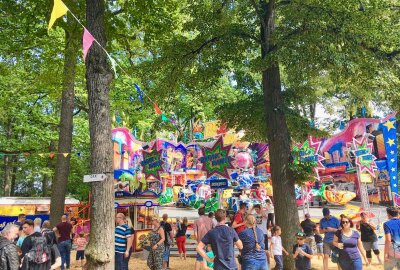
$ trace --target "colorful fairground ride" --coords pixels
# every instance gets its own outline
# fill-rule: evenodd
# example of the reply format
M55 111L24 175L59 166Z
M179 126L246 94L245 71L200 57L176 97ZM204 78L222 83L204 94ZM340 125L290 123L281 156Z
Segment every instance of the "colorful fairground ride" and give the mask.
M242 142L228 138L223 134L217 134L208 142L177 143L162 139L147 143L136 140L127 128L117 128L113 130L114 154L114 169L116 208L131 211L135 226L147 229L150 225L148 217L157 213L160 206L188 207L197 208L204 204L209 212L221 207L236 210L240 202L251 204L264 204L267 197L273 197L272 182L270 175L268 144ZM293 146L300 154L300 160L312 161L314 165L315 178L301 186L296 186L297 204L306 208L310 206L320 206L325 203L336 205L345 205L353 199L361 200L363 209L369 208L369 203L393 204L393 194L398 194L397 167L397 146L395 113L382 119L355 119L349 122L342 132L329 138L318 139L310 137L305 143Z

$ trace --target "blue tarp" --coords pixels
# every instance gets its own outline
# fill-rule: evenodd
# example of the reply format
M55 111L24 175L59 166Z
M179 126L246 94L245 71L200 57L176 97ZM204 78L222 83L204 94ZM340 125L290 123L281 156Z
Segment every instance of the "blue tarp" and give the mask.
M0 216L0 231L2 231L5 226L9 223L13 223L17 222L18 218L18 216ZM33 221L36 218L41 218L42 220L42 222L46 220L49 220L49 215L45 215L46 214L42 215L28 215L27 214L26 219L29 219Z

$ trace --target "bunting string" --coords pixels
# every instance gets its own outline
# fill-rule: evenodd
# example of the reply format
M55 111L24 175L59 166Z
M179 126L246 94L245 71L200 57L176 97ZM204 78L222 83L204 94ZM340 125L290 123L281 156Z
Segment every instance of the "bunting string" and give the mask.
M130 79L132 80L131 76L127 73L124 69L110 54L96 39L81 22L73 12L60 0L55 0L48 27L48 30L50 30L57 19L67 14L68 10L71 15L82 27L84 29L82 41L83 61L85 61L90 48L95 42L106 54L109 59L112 68L116 78L118 77L116 67L119 67L122 72ZM138 85L134 83L136 89L140 100L142 104L144 104L144 100L143 96L147 98L153 105L156 114L161 116L162 121L168 121L177 127L176 121L171 118L168 118L160 109L156 102L151 99L146 93L142 91Z
M82 152L67 153L65 152L46 152L34 153L30 152L12 153L1 153L0 151L0 158L6 156L21 156L28 157L33 156L48 157L52 159L57 156L61 156L65 157L65 158L74 154L79 157L83 156L82 155Z

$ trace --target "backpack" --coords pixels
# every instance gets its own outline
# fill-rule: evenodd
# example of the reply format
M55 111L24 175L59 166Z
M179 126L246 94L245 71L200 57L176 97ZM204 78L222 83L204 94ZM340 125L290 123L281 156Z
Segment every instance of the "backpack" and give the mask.
M31 239L32 243L32 247L31 249L26 255L27 258L29 263L40 264L47 263L50 259L51 261L51 250L48 244L47 245L47 241L46 237L42 236L38 236L36 237L32 237Z
M165 239L165 245L169 245L174 242L173 241L173 240L170 235L171 230L167 232L166 227L167 224L169 224L165 222L161 222L160 226L164 229Z

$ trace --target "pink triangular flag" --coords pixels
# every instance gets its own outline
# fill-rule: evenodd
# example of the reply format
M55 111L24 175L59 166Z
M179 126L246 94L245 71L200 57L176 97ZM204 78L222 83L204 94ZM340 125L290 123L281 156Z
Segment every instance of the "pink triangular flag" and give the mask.
M87 53L90 48L92 44L95 39L91 34L86 28L84 28L83 41L82 40L83 46L83 60L85 61Z

